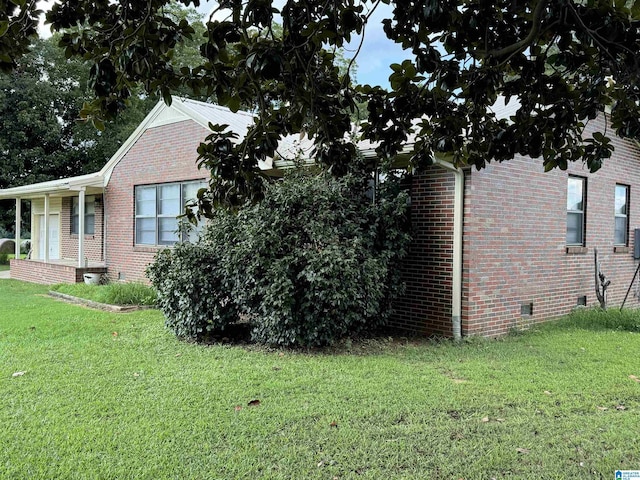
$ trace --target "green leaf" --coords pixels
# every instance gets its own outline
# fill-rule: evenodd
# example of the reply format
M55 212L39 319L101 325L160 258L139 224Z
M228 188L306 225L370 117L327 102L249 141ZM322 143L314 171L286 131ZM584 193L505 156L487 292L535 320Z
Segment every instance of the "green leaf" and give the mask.
M95 117L91 119L93 125L96 129L100 131L104 131L105 129L105 125L103 121Z
M227 105L230 110L235 113L239 110L241 105L241 101L239 97L237 96L233 96L231 97L230 97L228 102Z

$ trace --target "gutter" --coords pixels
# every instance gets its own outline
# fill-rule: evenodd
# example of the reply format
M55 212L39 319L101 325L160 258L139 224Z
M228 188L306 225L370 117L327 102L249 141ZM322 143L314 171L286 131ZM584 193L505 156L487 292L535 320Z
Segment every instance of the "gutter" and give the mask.
M463 255L463 223L464 201L464 174L463 170L446 161L436 158L433 163L438 166L454 173L455 181L454 202L453 261L452 284L452 312L451 317L453 338L457 341L461 340L462 336L461 314L462 308L462 291L463 269L462 257Z

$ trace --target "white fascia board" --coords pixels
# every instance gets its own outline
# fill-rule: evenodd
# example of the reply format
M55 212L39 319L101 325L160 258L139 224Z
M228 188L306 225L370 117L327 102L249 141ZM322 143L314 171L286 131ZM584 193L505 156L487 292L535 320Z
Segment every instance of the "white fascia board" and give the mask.
M102 188L103 180L99 173L91 174L32 184L0 190L0 199L17 198L25 198L25 199L42 196L46 194L56 193L68 191L76 191L84 187L93 187Z
M0 190L0 199L6 199L27 198L42 195L46 193L54 193L60 191L68 190L68 184L66 179L50 182L45 182Z

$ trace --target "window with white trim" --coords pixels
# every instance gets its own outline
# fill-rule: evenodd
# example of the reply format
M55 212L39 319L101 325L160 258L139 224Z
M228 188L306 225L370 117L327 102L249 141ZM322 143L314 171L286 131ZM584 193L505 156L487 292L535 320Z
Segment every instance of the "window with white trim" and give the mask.
M584 246L585 229L586 219L586 179L581 177L569 176L567 187L567 220L566 243L570 246Z
M95 196L85 196L84 230L84 235L93 235L95 232ZM79 230L79 197L72 197L71 222L71 234L78 234Z
M195 240L198 233L197 229L188 233L179 231L179 222L177 217L185 213L185 204L189 201L195 199L199 189L207 186L205 181L189 182L135 186L135 245L172 245L180 241Z
M616 184L615 189L615 218L614 241L614 245L619 246L628 246L628 215L629 193L629 186Z

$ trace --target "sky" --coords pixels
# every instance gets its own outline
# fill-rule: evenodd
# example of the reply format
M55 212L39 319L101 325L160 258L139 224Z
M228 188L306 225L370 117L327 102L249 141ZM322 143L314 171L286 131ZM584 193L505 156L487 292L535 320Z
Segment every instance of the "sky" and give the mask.
M393 63L400 63L407 57L400 46L387 39L382 27L382 19L392 17L393 7L380 2L371 16L365 29L364 42L356 60L357 66L357 77L358 83L389 87L388 77L392 72L389 66ZM208 18L217 5L216 1L209 0L202 2L198 10ZM345 48L345 58L351 58L356 54L360 41L359 35ZM274 8L281 8L284 4L284 0L274 0ZM223 19L224 15L214 17L219 19Z
M392 7L380 2L378 6L370 18L365 30L364 42L356 60L357 66L357 81L362 84L379 85L386 88L389 86L388 77L392 72L388 65L392 63L401 63L407 56L402 50L400 46L387 39L382 26L382 19L392 17ZM202 1L198 11L207 17L216 6L217 2L210 0ZM359 37L354 39L345 49L345 58L351 58L355 54L360 41ZM47 10L53 0L40 0L38 4L40 9ZM41 36L50 36L49 27L41 24L40 32ZM273 5L277 8L283 4L284 0L275 0Z

